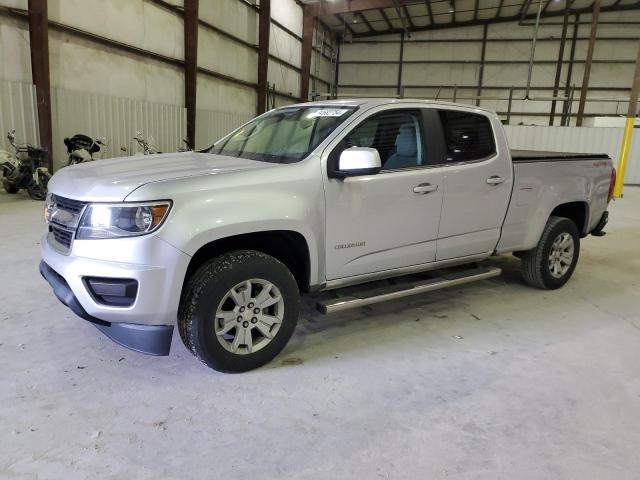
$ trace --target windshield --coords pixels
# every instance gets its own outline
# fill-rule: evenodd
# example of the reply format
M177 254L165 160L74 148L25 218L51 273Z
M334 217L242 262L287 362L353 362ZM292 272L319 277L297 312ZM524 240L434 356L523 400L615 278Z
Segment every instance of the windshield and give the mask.
M280 163L292 163L303 159L355 110L355 107L348 107L315 106L311 107L295 107L278 109L268 113L254 120L212 146L209 152L218 154L255 160Z

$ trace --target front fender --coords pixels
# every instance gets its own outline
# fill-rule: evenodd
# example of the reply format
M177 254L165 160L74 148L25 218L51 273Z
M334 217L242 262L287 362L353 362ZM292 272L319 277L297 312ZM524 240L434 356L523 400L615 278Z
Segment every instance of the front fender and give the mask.
M191 256L207 243L237 235L279 230L296 232L305 238L309 251L311 284L321 283L325 275L320 266L324 257L324 195L321 181L314 166L292 165L283 169L274 168L261 172L259 177L247 174L229 175L227 179L198 178L181 180L173 183L170 195L157 184L151 184L136 191L136 198L171 198L173 202L172 210L158 234L162 239Z

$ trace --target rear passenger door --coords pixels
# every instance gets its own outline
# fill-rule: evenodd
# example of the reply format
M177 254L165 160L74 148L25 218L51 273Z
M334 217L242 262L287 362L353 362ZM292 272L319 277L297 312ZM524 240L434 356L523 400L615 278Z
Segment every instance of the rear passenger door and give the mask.
M497 244L508 205L512 187L512 167L507 146L503 139L500 144L494 133L495 129L501 127L497 118L488 116L479 111L470 113L468 110L438 109L446 151L445 157L441 160L443 179L443 206L438 237L436 257L438 261L492 252Z

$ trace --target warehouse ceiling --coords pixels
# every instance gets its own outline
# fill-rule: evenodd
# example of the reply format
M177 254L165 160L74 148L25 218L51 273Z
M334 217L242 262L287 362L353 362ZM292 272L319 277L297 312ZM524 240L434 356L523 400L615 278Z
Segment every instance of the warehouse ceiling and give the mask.
M535 19L540 5L538 0L393 0L387 2L379 0L359 0L355 2L348 0L301 0L302 4L313 5L319 9L318 19L328 28L345 37L358 37L393 33L429 30L513 21L524 21ZM542 18L562 16L567 5L571 14L582 13L589 13L593 10L594 0L540 0L542 4ZM601 11L622 11L640 9L640 0L601 0ZM347 4L346 13L329 14L338 4ZM376 8L387 3L390 8Z

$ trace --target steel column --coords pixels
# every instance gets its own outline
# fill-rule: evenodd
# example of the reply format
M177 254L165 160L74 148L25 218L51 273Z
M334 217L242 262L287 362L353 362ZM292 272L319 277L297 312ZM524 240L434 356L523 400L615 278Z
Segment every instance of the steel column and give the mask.
M486 48L488 29L488 24L484 24L483 28L483 32L481 54L481 61L478 75L477 96L479 97L481 96L484 71L484 67L486 54ZM480 106L480 97L476 100L476 106Z
M398 67L398 72L396 92L399 97L401 95L402 87L403 60L404 54L405 32L401 32L401 36Z
M576 46L578 37L579 23L580 15L576 15L575 20L570 51L570 55L565 86L565 91L564 96L567 100L564 101L563 108L563 114L561 120L561 126L568 126L570 122L570 118L568 114L569 110L569 96L572 90L571 84L572 80L572 74L575 56Z
M48 30L48 17L47 0L28 0L28 12L30 47L32 78L36 91L40 146L48 151L48 170L53 173L53 153L52 130L51 97L49 63Z
M600 10L601 0L595 0L593 10L591 28L591 34L589 42L588 50L581 91L579 102L578 113L576 124L578 126L582 126L588 89L590 75L597 32L598 21Z
M559 89L565 47L566 37L568 27L569 11L569 4L567 3L565 7L565 14L563 19L563 23L557 64L554 84L553 97L558 97ZM556 105L556 100L552 101L550 116L549 125L553 126L555 117Z
M303 14L303 29L301 55L300 100L303 101L307 101L309 94L309 86L311 62L312 44L315 17L314 12L313 5L308 5L304 7Z
M185 100L187 127L187 143L190 148L195 148L197 88L197 58L198 36L198 0L184 0L184 63Z
M269 53L270 31L270 0L260 0L259 19L259 33L258 66L257 83L258 87L257 92L257 114L260 115L266 111L266 105L268 89L268 69Z

